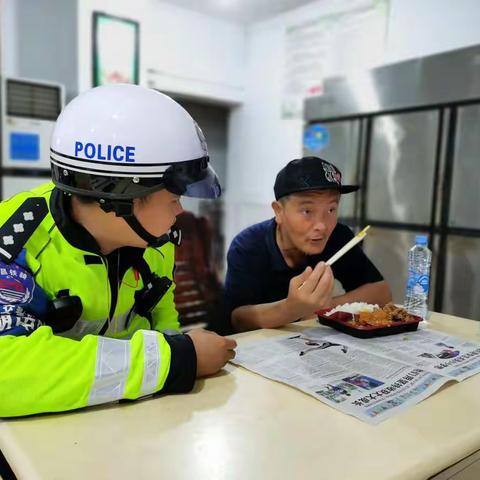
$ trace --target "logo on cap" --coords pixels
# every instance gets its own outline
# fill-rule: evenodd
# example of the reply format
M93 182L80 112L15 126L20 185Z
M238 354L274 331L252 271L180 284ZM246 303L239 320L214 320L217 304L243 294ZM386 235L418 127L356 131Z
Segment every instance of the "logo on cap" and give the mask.
M341 184L341 174L332 165L322 161L322 165L327 181L335 183L339 185Z

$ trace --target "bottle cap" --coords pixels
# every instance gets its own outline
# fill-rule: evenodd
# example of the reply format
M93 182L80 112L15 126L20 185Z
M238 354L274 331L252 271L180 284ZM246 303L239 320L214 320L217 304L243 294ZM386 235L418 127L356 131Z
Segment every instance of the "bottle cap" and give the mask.
M418 245L427 246L428 242L427 236L425 235L416 235L415 240L416 244Z

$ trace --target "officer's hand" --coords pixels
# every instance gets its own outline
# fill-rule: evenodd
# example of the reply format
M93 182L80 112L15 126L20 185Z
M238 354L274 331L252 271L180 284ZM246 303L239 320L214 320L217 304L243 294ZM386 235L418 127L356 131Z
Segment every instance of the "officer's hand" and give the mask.
M211 375L217 373L227 362L235 357L235 353L234 349L237 345L235 341L218 335L215 333L201 329L194 329L188 333L192 340L194 345L197 357L197 377Z
M319 262L314 269L307 267L304 272L290 280L288 296L286 300L287 307L291 313L292 317L299 318L311 315L317 310L325 308L330 304L332 297L334 282L334 278L331 268L323 262Z

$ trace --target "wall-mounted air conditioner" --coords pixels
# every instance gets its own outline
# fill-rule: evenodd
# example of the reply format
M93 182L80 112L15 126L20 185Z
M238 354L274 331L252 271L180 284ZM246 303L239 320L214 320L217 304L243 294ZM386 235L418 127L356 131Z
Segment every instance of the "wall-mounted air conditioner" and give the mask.
M49 169L49 152L51 136L54 124L64 105L64 87L60 84L50 82L12 78L4 78L1 84L1 115L2 137L2 169L42 170Z

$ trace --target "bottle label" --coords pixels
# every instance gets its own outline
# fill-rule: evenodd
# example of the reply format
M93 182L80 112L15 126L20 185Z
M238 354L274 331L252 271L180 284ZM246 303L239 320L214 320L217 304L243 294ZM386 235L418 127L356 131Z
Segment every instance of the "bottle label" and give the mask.
M408 288L413 290L415 293L419 293L423 294L428 295L429 289L429 275L418 273L410 270L408 278Z

